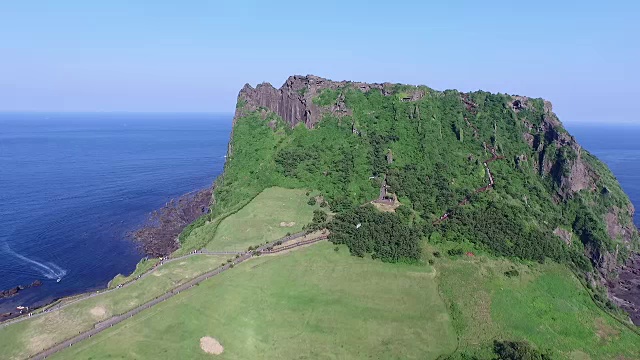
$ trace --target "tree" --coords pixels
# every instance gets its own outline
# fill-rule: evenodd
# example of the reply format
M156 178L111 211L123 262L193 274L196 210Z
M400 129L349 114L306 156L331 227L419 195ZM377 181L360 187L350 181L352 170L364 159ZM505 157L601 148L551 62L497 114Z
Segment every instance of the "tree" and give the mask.
M352 255L364 257L367 253L386 262L413 262L419 260L421 252L419 232L415 228L403 223L397 215L392 213L381 213L371 205L367 205L337 215L328 226L331 231L329 238L334 244L346 244Z
M549 355L534 348L528 343L523 341L500 341L496 340L494 343L494 353L497 355L496 360L549 360L553 359Z
M324 211L316 209L313 213L313 217L312 222L315 224L322 224L326 222L327 220L327 215Z

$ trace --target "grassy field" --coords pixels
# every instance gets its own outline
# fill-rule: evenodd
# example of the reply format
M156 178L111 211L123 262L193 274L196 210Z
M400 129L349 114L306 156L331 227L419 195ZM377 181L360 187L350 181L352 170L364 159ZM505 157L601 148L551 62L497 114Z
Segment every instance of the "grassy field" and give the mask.
M595 305L574 275L564 266L552 263L543 265L537 264L516 264L511 261L484 256L463 256L455 259L445 258L435 259L441 293L445 298L456 329L460 337L461 352L474 353L485 359L490 353L490 345L493 340L526 340L540 349L553 349L556 359L640 359L640 337L612 319ZM519 272L519 276L507 277L504 273L512 268Z
M200 338L207 336L215 337L225 349L217 358L226 359L324 358L333 359L366 358L405 359L433 359L452 352L456 346L456 337L444 304L438 293L433 270L429 266L390 264L350 256L344 246L336 253L333 245L323 242L288 254L254 259L173 298L57 355L56 359L84 359L129 358L143 359L174 358L204 359L212 357L200 349Z
M108 287L113 289L119 285L124 284L133 280L138 276L143 274L152 268L160 261L158 258L152 258L147 260L143 259L136 265L134 272L127 276L120 274L115 277L109 282Z
M109 293L75 303L61 310L53 312L8 326L0 329L0 359L23 359L74 335L91 328L97 323L117 314L125 312L140 304L150 300L183 282L220 265L228 257L216 256L196 256L166 264L148 276L125 288L119 289Z
M215 234L208 244L206 248L212 250L245 250L250 246L283 237L288 233L293 233L301 231L303 226L309 223L312 219L314 209L319 207L306 204L309 199L305 190L295 189L288 189L273 187L265 190L239 211L223 220L217 227Z
M555 359L590 360L627 360L640 358L640 337L597 308L574 275L563 265L515 262L478 251L471 243L451 243L433 236L434 245L425 245L423 265L392 264L349 256L347 248L324 242L282 254L255 258L172 298L55 356L59 359L162 358L211 358L200 348L200 339L208 336L217 339L224 348L221 359L321 358L336 359L433 359L455 353L451 359L493 358L491 346L494 340L525 340L542 350L550 350ZM216 266L226 258L197 258L171 264L143 282L102 297L85 301L67 309L0 330L1 358L19 358L145 301L173 286L177 282ZM271 188L257 196L251 203L223 221L210 244L209 249L241 249L294 232L310 221L314 207L307 204L306 191ZM474 256L446 256L451 247L473 252ZM296 222L292 227L279 226L281 222ZM517 270L517 276L505 276L509 270Z

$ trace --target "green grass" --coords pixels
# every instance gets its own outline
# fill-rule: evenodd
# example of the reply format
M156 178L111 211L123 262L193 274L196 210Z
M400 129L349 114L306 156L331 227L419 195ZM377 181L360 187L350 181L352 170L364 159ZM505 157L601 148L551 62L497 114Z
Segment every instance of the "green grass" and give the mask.
M384 263L350 256L344 246L336 253L328 242L319 244L278 256L265 256L252 260L175 297L57 355L57 359L84 359L129 358L145 359L170 358L206 359L212 357L200 350L199 339L204 336L216 337L224 347L224 353L216 358L225 359L251 359L334 358L433 359L452 352L456 346L456 337L444 304L438 293L433 270L427 266Z
M288 189L277 187L272 187L264 190L248 204L234 214L224 219L218 226L213 237L205 248L212 250L236 250L241 251L246 249L250 246L284 237L288 233L293 233L301 231L303 226L309 223L313 218L313 210L318 207L306 204L309 199L305 190L297 189ZM284 222L291 226L282 226ZM204 228L195 234L207 229Z
M153 259L141 260L136 266L134 272L127 276L119 274L110 281L108 285L109 288L114 288L121 284L124 284L133 280L138 276L143 274L152 268L156 264L160 261L158 258L151 258Z
M59 342L91 328L97 323L117 314L123 313L164 293L168 290L196 276L220 265L227 258L220 256L196 256L166 264L146 277L125 288L119 289L109 293L75 303L61 310L53 312L12 325L0 329L0 359L22 359L34 354Z
M446 257L436 260L440 289L448 304L454 325L459 334L462 352L466 351L487 357L490 352L489 346L494 339L527 340L540 349L552 349L557 359L640 359L640 337L612 319L595 305L578 280L565 266L553 263L545 264L516 264L511 261L484 256L464 257L456 259ZM508 278L503 272L516 268L521 275Z
M256 258L201 284L57 355L57 359L158 358L209 358L199 347L199 338L209 336L217 338L225 349L220 359L321 358L408 358L433 359L458 349L457 355L472 354L484 359L492 357L491 346L493 340L526 340L541 350L551 350L555 359L640 359L640 342L638 336L597 308L577 279L565 266L554 263L519 263L487 255L468 244L462 246L465 251L474 251L475 257L446 255L446 248L460 247L447 242L437 246L443 256L434 259L431 254L436 248L428 248L424 256L435 260L433 268L427 265L390 264L351 256L343 245L336 253L333 245L325 242L284 254ZM99 304L90 299L73 311L31 323L27 332L20 323L0 333L0 348L9 350L9 359L16 354L13 343L24 349L23 339L42 341L57 331L65 332L70 319L84 316ZM129 293L133 289L127 288L112 303L121 304L144 295L144 289ZM504 271L518 269L519 276L507 277ZM182 269L189 270L196 264L186 263Z

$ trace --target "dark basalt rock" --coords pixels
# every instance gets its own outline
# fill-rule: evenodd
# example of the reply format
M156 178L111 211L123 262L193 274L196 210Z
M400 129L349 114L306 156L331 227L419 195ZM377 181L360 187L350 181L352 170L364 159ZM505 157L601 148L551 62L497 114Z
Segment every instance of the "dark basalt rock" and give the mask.
M35 280L34 282L27 286L19 285L15 287L5 290L1 290L0 293L0 299L13 297L14 296L18 295L19 292L28 288L34 287L38 287L42 285L42 282L39 280Z
M394 84L389 83L377 84L371 84L359 82L341 81L333 81L312 75L302 76L295 75L288 78L284 84L278 89L267 83L261 83L254 88L248 84L243 87L238 96L238 104L244 104L236 109L235 120L260 108L265 108L277 114L288 124L293 127L299 123L304 123L309 129L319 122L324 114L331 113L337 116L351 114L350 110L345 106L343 98L338 98L332 106L322 107L313 103L313 99L324 89L338 89L347 86L366 92L373 90L378 90L385 96L391 95ZM424 96L424 92L416 88L404 101L416 101Z
M4 290L0 291L0 299L12 297L18 294L19 291L22 290L21 287L18 286L7 290Z
M633 254L624 266L620 267L617 279L609 281L608 285L610 290L610 295L613 301L627 312L635 325L640 325L640 254Z
M173 199L160 209L152 213L143 227L132 233L134 239L138 241L145 254L154 257L167 256L180 247L178 237L184 228L201 216L209 213L210 206L212 202L212 188L206 189L186 194L177 199Z

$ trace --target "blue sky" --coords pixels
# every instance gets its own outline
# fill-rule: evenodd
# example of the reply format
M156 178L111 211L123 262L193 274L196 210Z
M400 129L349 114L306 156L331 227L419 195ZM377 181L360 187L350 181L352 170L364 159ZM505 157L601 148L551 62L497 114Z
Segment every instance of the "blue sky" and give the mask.
M291 74L314 74L336 80L385 81L427 85L435 89L485 90L543 97L553 102L554 108L564 122L640 122L636 108L640 94L640 39L640 3L629 1L409 1L159 1L22 1L3 1L0 5L0 111L196 111L233 112L236 95L244 83L256 84L265 80L279 87Z

